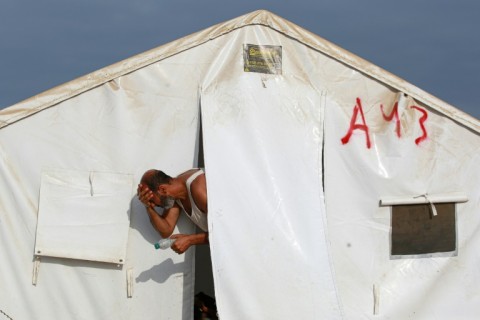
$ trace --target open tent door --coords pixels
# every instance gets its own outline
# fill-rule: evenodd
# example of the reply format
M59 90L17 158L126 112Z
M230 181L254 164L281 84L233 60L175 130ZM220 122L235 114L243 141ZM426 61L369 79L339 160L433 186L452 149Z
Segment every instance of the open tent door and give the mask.
M217 83L202 92L202 111L209 205L210 242L217 303L220 317L227 319L336 319L341 317L341 310L337 296L326 242L325 213L322 185L322 141L323 123L321 94L308 84L296 79L246 73L230 82Z

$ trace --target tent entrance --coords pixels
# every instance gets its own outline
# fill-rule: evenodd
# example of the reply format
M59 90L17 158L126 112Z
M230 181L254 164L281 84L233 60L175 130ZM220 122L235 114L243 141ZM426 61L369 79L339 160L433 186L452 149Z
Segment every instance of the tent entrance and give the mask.
M195 272L194 295L204 294L215 299L214 284L213 279L211 258L210 251L210 247L207 245L199 245L195 247ZM198 164L197 167L201 168L205 168L203 147L203 143L202 124L201 115L199 115L199 128L197 144L197 158L196 163Z
M202 293L212 298L215 298L214 286L211 260L210 249L208 245L198 245L195 249L195 290L194 288L195 296Z

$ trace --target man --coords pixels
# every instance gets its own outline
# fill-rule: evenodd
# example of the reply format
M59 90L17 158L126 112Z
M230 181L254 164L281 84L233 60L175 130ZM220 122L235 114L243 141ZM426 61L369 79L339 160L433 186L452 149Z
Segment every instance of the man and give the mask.
M174 251L180 254L185 252L190 246L200 244L208 244L207 203L206 177L202 169L191 169L173 178L158 170L152 169L145 172L138 187L137 192L140 201L145 205L151 224L160 234L164 239L169 237L177 240L170 246ZM181 211L184 211L191 220L204 232L190 235L180 234L172 235L174 229L177 223ZM155 209L156 206L164 209L160 216Z

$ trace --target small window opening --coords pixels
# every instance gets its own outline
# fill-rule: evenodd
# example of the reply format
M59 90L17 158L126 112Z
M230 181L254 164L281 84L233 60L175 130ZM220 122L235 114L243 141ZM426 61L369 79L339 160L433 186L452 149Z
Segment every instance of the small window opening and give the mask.
M457 247L456 220L456 207L454 202L450 203L395 205L392 206L391 228L391 256L400 258L415 255L420 255L431 256L432 254L452 252L456 254ZM435 206L436 212L433 212L433 205Z

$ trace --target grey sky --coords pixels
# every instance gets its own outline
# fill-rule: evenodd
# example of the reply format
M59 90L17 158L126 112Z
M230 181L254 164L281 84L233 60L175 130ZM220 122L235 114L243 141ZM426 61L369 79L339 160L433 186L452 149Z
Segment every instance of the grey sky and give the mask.
M143 0L137 1L115 0L0 0L0 108L4 108L29 97L93 71L184 36L255 10L266 9L368 60L477 118L480 118L480 104L477 93L480 86L480 0L409 0L399 1L377 0L280 0L260 1L241 0L235 1L221 0Z

